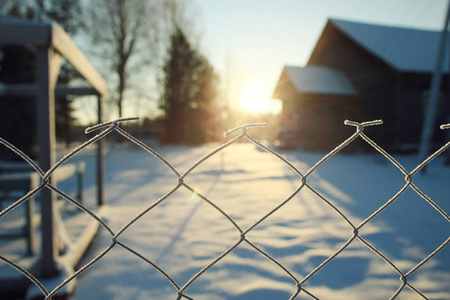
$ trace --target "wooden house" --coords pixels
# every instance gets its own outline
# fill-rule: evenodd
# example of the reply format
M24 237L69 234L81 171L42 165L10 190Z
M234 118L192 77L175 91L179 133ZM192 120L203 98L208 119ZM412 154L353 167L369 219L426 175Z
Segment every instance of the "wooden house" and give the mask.
M382 119L384 124L375 128L366 128L370 135L378 144L391 151L409 151L418 149L427 102L438 51L440 32L376 25L331 19L327 23L313 50L306 67L285 67L276 86L273 97L282 100L285 126L295 126L301 145L311 149L322 150L329 150L345 137L349 135L349 129L342 123L347 119L361 122ZM439 129L439 125L448 122L448 101L442 101L448 82L448 58L443 67L444 74L441 86L440 102L436 122L433 142L441 144L444 140L444 132ZM329 86L339 84L340 88ZM350 127L350 134L355 129Z

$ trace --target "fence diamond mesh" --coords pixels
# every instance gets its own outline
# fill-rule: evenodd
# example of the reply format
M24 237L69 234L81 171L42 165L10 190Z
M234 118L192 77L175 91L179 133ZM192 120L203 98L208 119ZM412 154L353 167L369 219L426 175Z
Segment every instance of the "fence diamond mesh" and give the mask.
M136 118L125 118L87 128L86 133L102 130L101 132L62 158L49 170L43 170L31 159L13 145L1 138L2 144L19 155L33 168L40 178L40 185L0 212L0 220L43 189L50 189L98 222L111 237L110 245L102 250L100 254L66 278L54 290L49 290L31 273L8 257L8 253L0 253L0 260L20 272L33 284L38 287L45 299L51 299L63 288L85 271L93 266L115 247L120 247L133 255L159 272L175 289L176 299L194 299L188 292L189 287L239 246L245 244L269 261L292 281L293 292L289 299L295 299L301 296L313 299L320 298L307 288L307 283L319 272L345 250L358 241L374 253L399 276L398 288L389 298L394 299L407 289L424 299L428 299L426 294L413 284L410 278L447 246L450 241L450 237L446 238L439 246L422 258L420 262L406 271L370 242L360 233L374 218L381 214L408 190L414 191L420 198L437 211L442 219L450 223L449 215L414 183L414 177L434 159L450 146L448 142L411 171L407 171L399 162L367 136L364 132L365 127L383 124L380 120L362 123L345 121L346 125L355 127L356 132L321 159L307 171L303 173L284 157L263 144L251 136L248 131L253 127L267 126L263 124L249 124L238 127L225 133L226 138L235 133L238 135L201 158L182 174L156 151L121 128L119 123L132 120ZM120 229L114 230L91 210L50 183L49 179L56 170L86 147L104 138L112 132L117 132L161 161L178 179L176 184L161 197L143 210ZM224 251L211 260L185 282L178 282L173 275L144 254L124 243L121 239L131 226L155 208L163 206L164 202L180 189L186 189L200 198L202 202L224 217L237 234L235 241ZM241 225L230 216L229 212L216 202L187 183L186 178L208 159L233 144L243 140L248 140L262 150L272 155L289 168L298 178L298 184L289 195L246 228ZM248 235L298 195L301 191L310 191L346 223L350 237L333 253L321 261L307 275L301 275L285 266L275 255L271 255L251 239ZM405 177L405 183L395 194L366 218L359 222L352 221L343 210L312 186L308 180L316 170L357 138L361 138L390 161ZM450 124L440 126L443 130L450 128Z

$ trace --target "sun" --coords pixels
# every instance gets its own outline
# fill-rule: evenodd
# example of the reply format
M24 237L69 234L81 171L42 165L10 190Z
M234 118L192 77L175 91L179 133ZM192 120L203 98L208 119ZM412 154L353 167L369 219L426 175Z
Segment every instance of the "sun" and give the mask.
M270 104L269 93L267 89L264 85L255 82L251 82L246 84L243 88L240 94L239 100L241 109L249 112L256 113L260 113L266 111L270 109Z

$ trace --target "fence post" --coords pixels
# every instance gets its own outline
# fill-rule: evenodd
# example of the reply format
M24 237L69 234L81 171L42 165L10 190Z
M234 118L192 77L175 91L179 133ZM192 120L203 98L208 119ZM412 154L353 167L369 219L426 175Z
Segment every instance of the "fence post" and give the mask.
M97 163L97 205L101 207L104 203L103 182L103 152L104 140L103 138L97 141L97 159L96 157ZM97 99L98 113L98 124L102 123L102 107L103 97L102 95L98 95Z
M36 70L36 80L38 88L37 95L37 130L39 150L38 154L39 164L43 171L45 172L51 168L55 161L55 122L54 99L54 82L52 82L50 71L55 64L52 60L54 56L53 49L46 47L39 47L37 51L36 58L37 69ZM41 276L46 278L55 276L58 272L56 261L57 254L56 251L56 240L54 235L55 229L54 227L53 212L55 208L55 195L50 189L44 188L40 193L41 208L42 248L40 261L41 267ZM51 184L55 183L51 176L49 179Z
M445 60L445 50L448 43L447 38L450 22L450 4L448 4L447 12L444 26L440 37L435 69L433 74L429 99L427 99L427 106L420 140L419 151L419 163L425 160L429 154L430 143L432 143L433 133L435 123L436 113L439 102L439 96L441 84L441 80L443 69L443 63ZM424 173L426 169L426 165L421 171Z

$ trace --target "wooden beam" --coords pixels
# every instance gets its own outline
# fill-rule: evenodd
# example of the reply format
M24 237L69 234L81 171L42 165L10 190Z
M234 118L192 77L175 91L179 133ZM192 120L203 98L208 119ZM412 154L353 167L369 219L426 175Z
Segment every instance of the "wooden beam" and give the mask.
M73 87L57 86L55 89L55 96L60 97L69 95L80 96L94 95L95 96L100 95L96 89L89 87Z
M53 88L56 86L57 80L58 79L62 63L62 57L58 52L54 51L50 62L49 68L50 66L49 75L50 84Z
M31 96L33 97L37 95L38 88L37 85L31 84L12 84L4 85L0 84L0 96ZM59 97L63 97L69 95L84 96L88 95L92 95L96 96L100 94L94 88L90 87L75 87L57 86L55 89L55 96Z
M53 55L53 50L45 46L38 49L36 58L37 70L37 84L39 88L37 94L37 124L39 152L38 153L39 164L42 170L45 172L51 169L55 162L55 121L54 90L49 82L50 76L49 70L51 62L50 61ZM52 277L58 274L58 270L56 262L58 254L56 244L54 221L55 200L56 200L55 194L47 187L40 191L41 199L42 241L41 248L42 248L40 265L41 269L41 276L47 278ZM55 181L52 175L49 179L50 184L54 185Z
M98 93L104 96L107 92L107 84L97 71L86 58L75 44L67 33L56 23L34 22L25 21L13 18L0 18L0 45L31 45L37 47L49 47L53 46L56 51L70 62L75 68L95 89ZM51 79L56 80L60 62L55 59L55 64L52 63Z
M42 23L22 22L17 20L12 22L8 21L9 19L8 17L6 21L0 21L0 44L5 45L23 45L46 46L50 45L51 40L52 29L52 25L49 23Z
M68 35L60 26L53 22L52 27L52 44L55 49L65 57L86 80L97 90L99 94L106 95L107 91L107 84L96 70L90 63Z
M36 96L38 90L37 85L29 84L13 84L3 85L4 84L0 85L0 96Z

